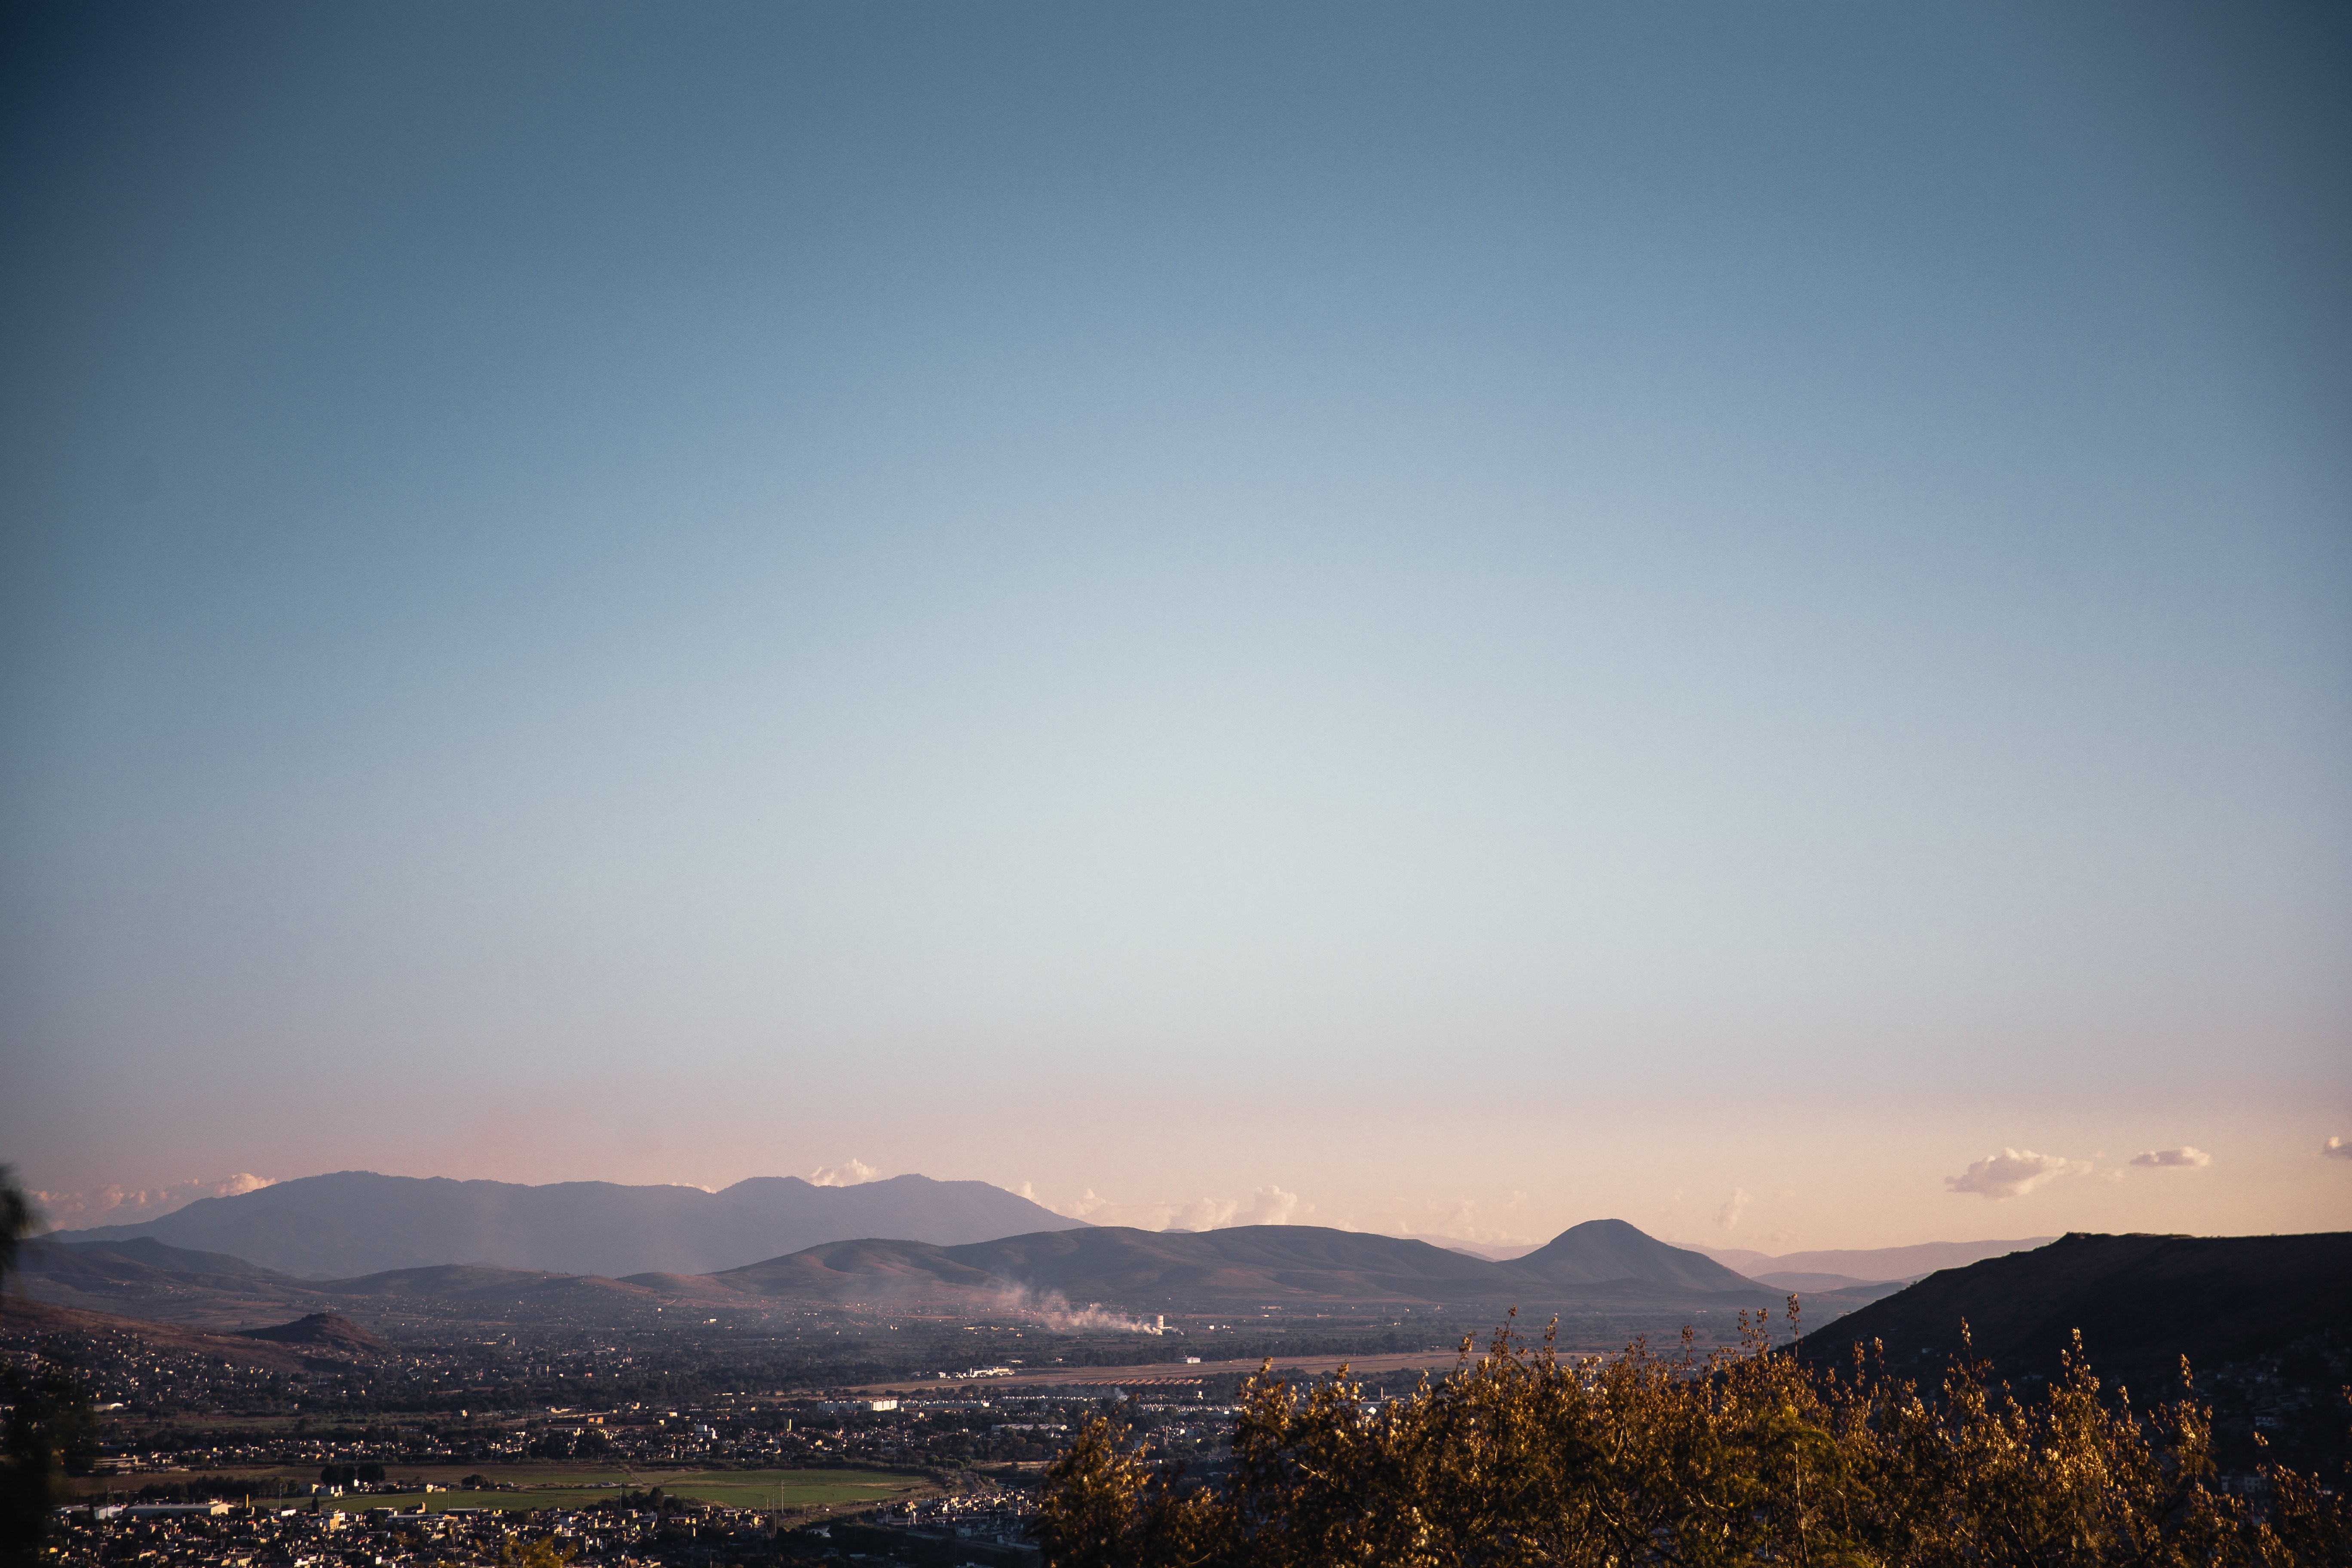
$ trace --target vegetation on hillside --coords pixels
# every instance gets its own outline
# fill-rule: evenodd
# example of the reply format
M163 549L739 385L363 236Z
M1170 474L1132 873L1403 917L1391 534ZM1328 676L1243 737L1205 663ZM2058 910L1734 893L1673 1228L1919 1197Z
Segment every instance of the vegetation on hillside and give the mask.
M1561 1357L1550 1330L1533 1346L1508 1325L1451 1375L1381 1404L1345 1376L1297 1389L1263 1372L1245 1389L1229 1475L1195 1486L1107 1419L1092 1423L1051 1470L1041 1507L1040 1535L1049 1568L1286 1568L1359 1563L1457 1568L1662 1564L2109 1565L2258 1564L2270 1568L2352 1563L2352 1510L2312 1477L2265 1467L2253 1497L2221 1488L2212 1469L2210 1413L2190 1394L2143 1409L2101 1388L2076 1343L2060 1377L2034 1398L2013 1393L1964 1351L1931 1395L1858 1352L1851 1366L1821 1370L1770 1347L1762 1321L1743 1321L1743 1344L1699 1357L1686 1334L1679 1353L1657 1354L1640 1342L1611 1361Z

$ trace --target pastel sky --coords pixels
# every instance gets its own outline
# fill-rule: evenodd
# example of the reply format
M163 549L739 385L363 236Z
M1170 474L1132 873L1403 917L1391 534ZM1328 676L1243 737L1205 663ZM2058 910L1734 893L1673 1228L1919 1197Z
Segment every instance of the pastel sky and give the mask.
M2239 1232L2352 1227L2352 16L2339 6L66 5L11 9L0 76L0 1156L81 1216L316 1171L700 1183L833 1168L988 1179L1098 1218L1200 1225L1258 1218L1520 1240L1612 1214L1668 1237L1777 1250L2106 1228Z

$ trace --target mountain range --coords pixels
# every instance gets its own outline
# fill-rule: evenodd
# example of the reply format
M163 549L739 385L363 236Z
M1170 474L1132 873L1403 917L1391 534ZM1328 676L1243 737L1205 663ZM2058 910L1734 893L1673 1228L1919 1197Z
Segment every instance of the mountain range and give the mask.
M146 1238L307 1279L348 1278L395 1268L456 1263L612 1277L647 1272L698 1274L725 1269L840 1239L878 1235L951 1246L1026 1232L1085 1227L1017 1194L978 1181L940 1181L911 1174L850 1186L818 1186L795 1177L751 1178L714 1194L685 1185L633 1186L591 1182L534 1185L346 1172L288 1181L240 1195L202 1199L152 1220L51 1234L58 1243L117 1242Z
M1721 1299L1727 1304L1766 1304L1772 1292L1702 1256L1659 1242L1625 1222L1611 1219L1577 1225L1535 1253L1505 1263L1487 1261L1418 1240L1304 1226L1240 1226L1199 1233L1145 1231L1113 1226L1034 1234L953 1247L872 1238L834 1243L710 1276L692 1288L772 1299L990 1300L1029 1295L1116 1305L1129 1310L1340 1302L1351 1305L1476 1303L1536 1305L1583 1300L1643 1304ZM685 1293L689 1282L669 1279L661 1286Z
M33 1295L57 1304L218 1326L241 1326L293 1313L340 1311L368 1319L427 1310L437 1315L499 1317L515 1309L631 1316L669 1302L717 1307L788 1302L939 1307L962 1312L1057 1314L1098 1304L1127 1313L1192 1310L1474 1307L1481 1313L1579 1307L1680 1311L1775 1305L1775 1293L1696 1253L1663 1244L1621 1220L1580 1224L1527 1257L1496 1264L1415 1240L1310 1226L1245 1226L1202 1233L1155 1232L1112 1226L1040 1231L961 1245L873 1238L831 1241L736 1268L691 1275L651 1270L617 1278L449 1263L395 1268L338 1280L305 1280L224 1254L183 1249L152 1237L77 1241L52 1235L26 1249L23 1279ZM1824 1300L1827 1310L1861 1304L1857 1299Z

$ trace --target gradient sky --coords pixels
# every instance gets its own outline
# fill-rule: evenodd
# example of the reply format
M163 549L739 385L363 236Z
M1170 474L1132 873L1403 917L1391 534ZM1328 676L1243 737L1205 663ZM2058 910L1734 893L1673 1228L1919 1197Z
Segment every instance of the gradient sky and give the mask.
M1615 1214L1666 1237L1772 1250L2091 1229L2284 1230L2352 1226L2352 25L2341 6L73 5L11 9L0 78L0 1155L59 1195L331 1171L701 1183L847 1165L988 1179L1098 1218L1202 1224L1255 1216L1503 1239ZM1951 1190L1971 1163L2011 1149L2057 1162L2019 1196Z

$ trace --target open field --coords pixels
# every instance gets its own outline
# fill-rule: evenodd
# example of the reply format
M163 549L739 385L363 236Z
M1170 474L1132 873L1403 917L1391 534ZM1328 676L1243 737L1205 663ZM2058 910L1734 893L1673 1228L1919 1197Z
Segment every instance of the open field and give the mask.
M456 1480L488 1470L482 1466L404 1467L390 1466L394 1482L426 1481L454 1489L427 1493L421 1490L380 1491L320 1500L324 1508L350 1513L386 1508L403 1511L483 1509L509 1511L579 1508L612 1499L625 1491L660 1488L667 1496L733 1508L804 1508L894 1501L935 1494L939 1487L919 1474L862 1469L680 1470L606 1467L499 1467L494 1478L519 1489L455 1490ZM306 1482L317 1473L284 1467L224 1467L201 1472L206 1476L279 1478ZM85 1495L135 1489L160 1476L126 1475L91 1478L78 1484ZM308 1498L282 1500L280 1506L306 1506ZM170 1479L194 1479L176 1472Z
M1064 1366L983 1379L913 1379L874 1384L858 1390L869 1394L932 1394L979 1396L1012 1393L1051 1393L1056 1386L1115 1384L1143 1386L1256 1373L1263 1363L1263 1357L1188 1363L1165 1361L1120 1366ZM1442 1375L1456 1364L1457 1352L1450 1350L1357 1355L1275 1357L1275 1373L1285 1377L1328 1373L1346 1364L1357 1375L1429 1370Z

